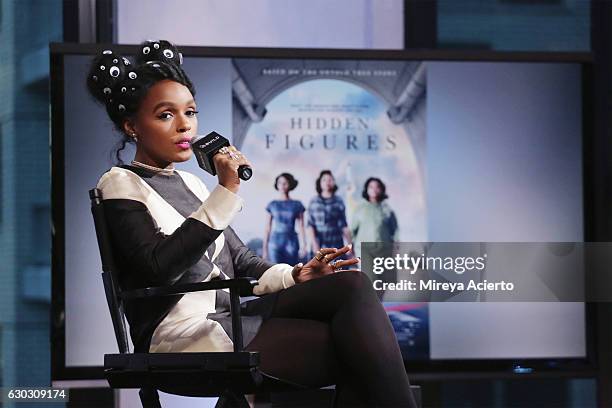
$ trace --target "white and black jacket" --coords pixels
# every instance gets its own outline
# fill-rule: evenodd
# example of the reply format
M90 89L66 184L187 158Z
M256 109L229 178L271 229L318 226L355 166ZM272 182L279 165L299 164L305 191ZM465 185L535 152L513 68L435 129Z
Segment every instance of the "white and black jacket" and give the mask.
M259 258L243 244L229 225L244 203L240 197L218 184L210 193L199 178L187 172L175 170L172 176L189 194L193 193L202 204L190 214L181 214L140 176L140 169L127 166L112 168L101 177L97 186L102 193L122 290L196 282L252 275L260 281L254 292L258 295L272 293L291 286L295 283L291 275L292 266L285 264L272 265ZM125 308L135 352L218 351L232 351L232 342L220 323L206 316L216 312L216 295L214 290L175 296L133 300L126 302Z

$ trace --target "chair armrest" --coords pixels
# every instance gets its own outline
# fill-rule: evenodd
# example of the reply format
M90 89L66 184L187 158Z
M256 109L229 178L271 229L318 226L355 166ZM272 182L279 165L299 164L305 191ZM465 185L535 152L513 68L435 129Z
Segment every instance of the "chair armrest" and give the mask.
M166 296L183 294L193 292L230 288L231 292L237 290L240 296L249 296L253 294L253 288L259 283L256 279L249 277L242 277L238 278L225 280L215 280L204 282L191 283L159 287L151 287L122 292L120 296L123 300L149 297Z
M228 280L214 280L210 281L166 286L162 287L151 287L122 292L120 296L123 300L141 298L176 295L194 292L230 288L230 310L232 322L232 329L234 348L235 353L243 350L243 340L241 320L240 304L239 295L252 295L253 287L259 284L256 279L249 277L242 277Z

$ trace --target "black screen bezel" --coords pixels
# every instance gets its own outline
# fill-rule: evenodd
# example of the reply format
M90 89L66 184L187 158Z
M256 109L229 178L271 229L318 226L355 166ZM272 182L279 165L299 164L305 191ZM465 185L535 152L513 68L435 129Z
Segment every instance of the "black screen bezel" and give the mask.
M593 231L593 225L596 221L590 212L589 192L594 188L590 174L592 170L587 159L592 153L593 118L592 97L593 59L591 53L502 52L488 51L428 50L373 50L204 47L185 46L180 48L184 57L311 59L417 60L434 61L455 61L558 63L582 64L582 124L583 200L584 240L589 241L589 231ZM110 48L124 55L134 55L140 48L136 45L53 43L50 47L51 121L51 209L53 230L52 237L52 294L51 317L51 361L52 381L104 379L103 366L65 366L65 272L64 253L65 249L64 212L64 74L63 65L64 57L70 55L94 55L102 50ZM425 362L405 361L406 368L412 379L493 378L543 377L593 377L596 373L596 304L586 303L585 313L587 354L586 358L532 359L495 359L429 360ZM516 366L532 369L529 373L517 372Z

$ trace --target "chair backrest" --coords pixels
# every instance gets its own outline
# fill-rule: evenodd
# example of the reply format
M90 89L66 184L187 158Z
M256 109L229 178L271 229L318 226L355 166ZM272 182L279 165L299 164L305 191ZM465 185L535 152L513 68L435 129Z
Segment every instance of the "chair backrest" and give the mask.
M120 296L121 292L118 283L118 279L116 275L118 271L115 265L108 227L106 220L104 209L102 193L99 189L95 188L89 191L89 195L91 202L91 209L94 221L97 239L102 265L102 277L106 298L112 321L116 339L120 353L129 353L129 345L126 327L123 305L123 301Z

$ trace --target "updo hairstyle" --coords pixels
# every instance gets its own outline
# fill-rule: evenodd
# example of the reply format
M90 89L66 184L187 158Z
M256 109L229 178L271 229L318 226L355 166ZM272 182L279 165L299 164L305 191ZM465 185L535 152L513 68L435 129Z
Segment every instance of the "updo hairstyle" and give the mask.
M133 142L132 138L125 134L123 127L125 121L135 116L142 101L151 87L162 80L171 80L181 84L188 88L191 93L195 98L195 90L191 81L181 67L183 60L182 55L174 45L165 40L154 41L150 40L142 43L133 65L127 58L109 49L105 49L92 60L86 82L89 93L94 97L96 101L105 106L107 114L117 129L123 136L120 147L116 149L116 159L121 164L120 151L124 149L126 144Z

